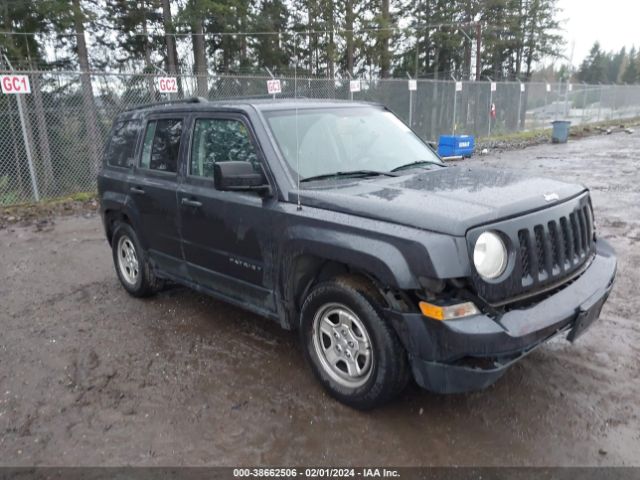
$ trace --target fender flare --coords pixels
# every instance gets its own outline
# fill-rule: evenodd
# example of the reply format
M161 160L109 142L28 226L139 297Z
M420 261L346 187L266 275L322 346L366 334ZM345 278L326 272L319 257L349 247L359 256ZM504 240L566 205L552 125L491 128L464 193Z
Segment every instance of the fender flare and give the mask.
M281 287L285 301L292 301L291 296L296 287L292 269L296 268L297 261L300 257L309 255L325 261L333 261L347 265L371 276L383 285L402 290L418 289L420 286L405 257L397 247L383 240L346 232L329 231L322 229L306 227L294 228L288 231L290 239L285 241L282 246L282 262L279 273L280 279L278 283Z

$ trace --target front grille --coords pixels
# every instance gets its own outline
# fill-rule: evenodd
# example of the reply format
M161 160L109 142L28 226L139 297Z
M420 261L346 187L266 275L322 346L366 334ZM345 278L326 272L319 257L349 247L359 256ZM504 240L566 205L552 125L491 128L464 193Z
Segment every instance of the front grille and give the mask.
M587 204L562 217L518 231L519 246L518 250L522 287L528 287L534 284L545 284L559 279L575 270L584 263L593 251L593 228L588 204Z
M595 244L589 195L585 193L554 206L521 216L473 228L467 234L471 263L474 245L480 234L487 230L499 232L507 241L510 250L513 254L504 275L498 279L491 281L484 279L472 270L471 279L477 295L492 305L500 305L538 294L561 285L577 274L585 265L595 252Z

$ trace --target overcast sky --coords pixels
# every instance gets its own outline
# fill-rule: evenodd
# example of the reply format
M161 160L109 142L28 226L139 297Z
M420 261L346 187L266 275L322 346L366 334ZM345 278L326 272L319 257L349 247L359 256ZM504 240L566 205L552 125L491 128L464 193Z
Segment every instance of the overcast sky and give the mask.
M577 67L587 55L594 42L598 40L605 51L613 50L617 51L625 45L628 49L634 44L640 47L640 0L558 0L558 7L562 10L558 17L564 20L563 25L566 41L566 53L568 60L571 55L572 42L576 42L573 58L573 65Z

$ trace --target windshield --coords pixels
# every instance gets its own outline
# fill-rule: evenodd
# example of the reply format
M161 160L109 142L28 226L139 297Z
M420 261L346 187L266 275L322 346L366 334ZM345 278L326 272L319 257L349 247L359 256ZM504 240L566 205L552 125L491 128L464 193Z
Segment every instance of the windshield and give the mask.
M435 153L412 132L404 123L391 113L382 109L372 107L350 108L302 109L297 111L297 120L295 110L266 113L267 120L284 158L295 176L299 165L299 174L302 179L317 176L359 170L389 172L404 165L421 162L442 164Z

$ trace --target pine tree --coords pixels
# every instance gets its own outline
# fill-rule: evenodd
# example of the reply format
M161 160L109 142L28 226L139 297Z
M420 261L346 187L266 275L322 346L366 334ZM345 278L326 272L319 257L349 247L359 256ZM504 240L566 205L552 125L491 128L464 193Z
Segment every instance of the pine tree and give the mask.
M606 73L606 62L607 64L606 56L602 51L599 42L596 41L592 47L588 56L584 60L579 68L577 76L579 80L588 83L596 84L607 80Z

